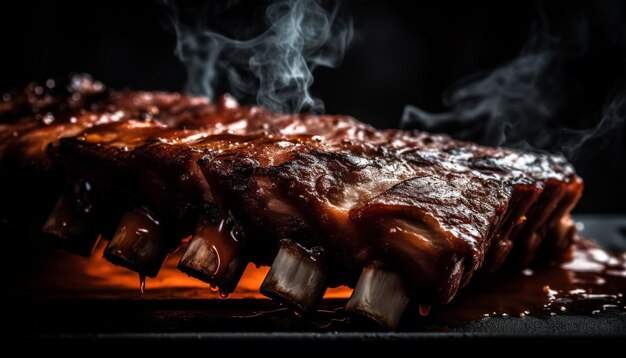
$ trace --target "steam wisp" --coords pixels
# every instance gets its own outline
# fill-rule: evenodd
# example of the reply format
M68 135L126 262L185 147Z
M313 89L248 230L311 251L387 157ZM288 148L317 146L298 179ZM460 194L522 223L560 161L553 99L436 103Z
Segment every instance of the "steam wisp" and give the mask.
M595 139L604 137L602 143L614 143L617 139L607 137L621 133L620 128L624 128L625 101L626 93L609 97L601 118L594 127L578 129L563 128L558 122L559 111L566 105L571 105L566 82L566 62L581 55L587 46L585 35L575 34L572 40L567 41L544 30L536 30L532 35L518 57L494 70L467 78L452 88L444 97L444 104L450 109L446 112L431 113L414 106L406 106L401 122L402 128L415 128L427 131L447 133L458 139L473 140L486 145L515 147L530 150L543 150L561 154L575 162L582 148Z
M323 102L311 95L310 88L313 82L312 72L319 66L335 68L341 61L352 36L352 22L339 17L339 1L331 9L327 9L316 0L282 0L271 3L264 12L267 29L256 37L244 40L234 39L209 29L210 24L201 24L194 28L180 21L176 7L172 6L174 23L178 39L177 54L188 70L187 92L215 98L216 87L224 74L227 89L236 97L244 100L255 97L256 103L277 112L324 111Z

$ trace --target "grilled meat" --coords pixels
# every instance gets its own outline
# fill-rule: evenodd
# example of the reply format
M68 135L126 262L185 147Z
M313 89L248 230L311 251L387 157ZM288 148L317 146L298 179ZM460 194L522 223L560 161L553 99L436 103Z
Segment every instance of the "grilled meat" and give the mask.
M168 252L177 247L183 237L194 235L179 267L182 271L232 292L248 261L272 266L261 291L305 311L314 309L326 287L346 284L357 287L346 308L368 316L389 327L395 326L410 298L426 304L449 302L477 271L494 272L504 266L519 267L539 256L558 260L570 247L575 230L568 215L582 193L582 182L563 157L499 148L490 148L437 135L413 131L376 130L349 117L275 114L258 107L242 107L227 95L214 104L203 98L163 93L137 92L108 92L84 78L68 94L34 99L24 94L0 106L0 136L6 139L0 148L0 167L12 162L47 173L64 187L53 192L65 194L46 223L47 231L63 237L60 213L79 211L84 218L98 211L99 232L121 219L104 255L112 262L154 277ZM72 220L84 226L84 219L73 216ZM28 113L34 102L40 110ZM71 235L80 237L81 229Z

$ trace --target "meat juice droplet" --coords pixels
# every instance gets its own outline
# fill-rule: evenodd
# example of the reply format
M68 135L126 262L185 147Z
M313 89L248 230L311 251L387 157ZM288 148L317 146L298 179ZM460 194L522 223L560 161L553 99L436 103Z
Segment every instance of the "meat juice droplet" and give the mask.
M146 276L143 274L139 274L139 286L141 294L141 297L144 298L145 289L146 285Z

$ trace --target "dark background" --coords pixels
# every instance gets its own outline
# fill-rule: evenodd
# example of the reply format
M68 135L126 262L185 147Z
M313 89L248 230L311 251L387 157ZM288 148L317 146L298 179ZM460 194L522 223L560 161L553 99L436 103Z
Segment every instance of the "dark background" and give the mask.
M345 4L355 23L355 38L342 65L337 69L317 69L312 92L324 101L328 113L348 114L379 127L390 128L397 127L405 105L411 104L433 112L446 110L440 98L446 89L472 73L488 70L512 60L519 54L528 37L532 25L541 20L550 23L555 32L583 28L586 46L569 70L572 82L580 89L559 114L559 123L572 128L591 128L600 120L603 106L610 95L620 91L626 71L624 8L620 2L608 1L594 2L485 1L467 2L438 1L414 3L410 1L358 1ZM185 82L185 70L176 57L174 51L176 40L164 8L159 1L42 2L21 1L7 5L0 12L0 30L3 35L0 63L0 90L70 72L88 72L112 88L182 90ZM577 210L584 212L626 212L626 149L618 134L595 140L599 143L609 140L615 143L602 149L590 149L573 163L586 182L586 193ZM625 132L623 126L616 131Z

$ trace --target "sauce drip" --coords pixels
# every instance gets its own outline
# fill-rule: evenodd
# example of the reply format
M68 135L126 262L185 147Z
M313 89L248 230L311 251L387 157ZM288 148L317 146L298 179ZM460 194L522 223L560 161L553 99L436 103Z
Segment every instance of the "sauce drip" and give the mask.
M142 299L144 297L146 286L146 276L143 274L139 274L139 287Z
M608 309L626 310L626 252L609 253L586 240L579 240L572 253L572 259L562 264L532 267L514 275L505 275L480 279L462 292L451 304L443 306L434 306L431 310L429 320L445 323L459 323L488 317L527 316L547 317L560 314L592 315Z

